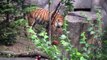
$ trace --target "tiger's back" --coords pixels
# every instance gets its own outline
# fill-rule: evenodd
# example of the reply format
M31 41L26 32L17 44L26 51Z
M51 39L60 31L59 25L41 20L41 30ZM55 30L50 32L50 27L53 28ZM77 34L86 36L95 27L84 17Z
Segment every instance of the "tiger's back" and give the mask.
M27 17L29 25L29 26L33 26L34 24L35 23L39 23L37 24L48 22L48 18L49 14L48 10L44 9L39 9L35 10L29 13Z

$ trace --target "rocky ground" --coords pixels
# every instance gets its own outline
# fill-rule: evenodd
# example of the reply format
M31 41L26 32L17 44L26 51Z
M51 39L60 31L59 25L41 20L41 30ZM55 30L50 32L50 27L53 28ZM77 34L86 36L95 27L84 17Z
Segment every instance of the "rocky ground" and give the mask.
M16 43L11 46L0 45L0 56L3 57L30 57L28 58L32 57L31 58L33 57L34 58L39 55L45 58L46 56L47 58L46 54L45 54L38 49L36 47L33 43L33 42L29 40L26 38L21 37L17 37ZM0 58L3 60L6 60L4 59ZM21 60L23 60L22 58ZM16 58L16 60L17 60L17 59ZM25 60L26 60L26 59L25 58Z

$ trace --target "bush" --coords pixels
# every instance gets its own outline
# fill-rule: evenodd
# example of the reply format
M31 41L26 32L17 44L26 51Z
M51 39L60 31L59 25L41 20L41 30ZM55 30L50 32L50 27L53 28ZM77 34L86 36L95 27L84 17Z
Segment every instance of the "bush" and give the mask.
M3 23L5 24L1 25L0 26L0 44L9 45L13 45L11 44L15 43L15 42L16 38L15 40L16 32L13 28L14 27L10 26L10 24Z

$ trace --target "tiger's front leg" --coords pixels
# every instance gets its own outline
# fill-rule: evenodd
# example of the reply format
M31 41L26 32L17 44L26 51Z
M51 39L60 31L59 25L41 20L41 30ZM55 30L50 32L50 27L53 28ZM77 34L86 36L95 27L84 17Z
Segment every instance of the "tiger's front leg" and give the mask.
M35 20L35 18L29 17L28 18L28 25L33 28L36 23Z

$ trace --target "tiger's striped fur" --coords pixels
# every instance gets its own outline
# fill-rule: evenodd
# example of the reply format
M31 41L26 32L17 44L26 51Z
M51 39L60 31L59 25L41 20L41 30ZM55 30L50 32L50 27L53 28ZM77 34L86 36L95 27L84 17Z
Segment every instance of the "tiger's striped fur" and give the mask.
M43 24L47 23L47 27L49 24L49 11L45 9L41 8L37 9L35 9L35 10L30 12L27 16L29 26L33 26L32 27L36 24L38 23L39 24ZM51 17L51 26L52 30L56 30L56 29L61 27L63 24L63 20L64 22L63 16L58 13L57 13L53 16L55 17ZM51 12L50 14L51 16L53 12Z

